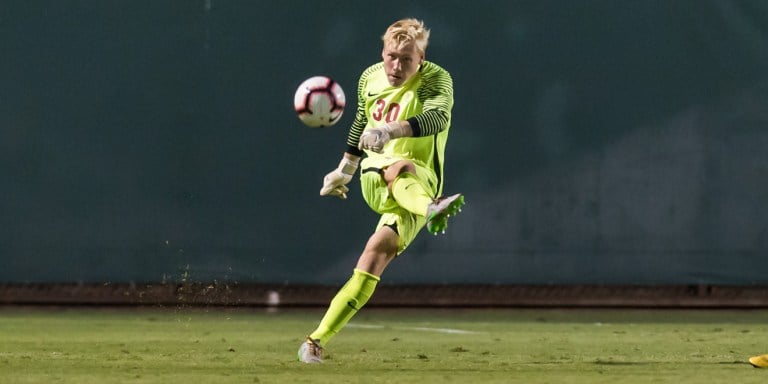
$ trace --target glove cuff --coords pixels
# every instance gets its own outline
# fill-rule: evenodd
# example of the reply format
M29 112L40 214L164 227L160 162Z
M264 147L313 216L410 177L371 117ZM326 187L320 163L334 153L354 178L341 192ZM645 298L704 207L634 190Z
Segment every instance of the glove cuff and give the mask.
M359 160L351 160L343 156L339 164L338 169L342 174L349 175L354 175L359 165Z
M406 130L401 121L394 121L385 124L384 128L389 134L391 139L402 137L406 135Z

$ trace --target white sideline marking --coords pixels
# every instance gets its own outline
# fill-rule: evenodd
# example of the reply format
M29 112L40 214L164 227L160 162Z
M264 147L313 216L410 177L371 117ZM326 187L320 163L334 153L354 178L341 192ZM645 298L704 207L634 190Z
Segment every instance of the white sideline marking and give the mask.
M407 330L428 331L441 333L456 334L477 334L482 332L462 330L458 329L442 328L418 327L406 327L404 328L398 328L400 329Z
M349 323L348 322L347 327L355 328L370 329L377 329L384 328L384 326L378 325L359 324L353 323Z
M479 334L484 332L480 332L464 330L447 328L418 327L391 327L392 329L401 330L421 331L430 332L444 333L449 334ZM351 328L372 329L378 329L385 328L385 326L379 325L358 324L354 323L350 323L346 325Z

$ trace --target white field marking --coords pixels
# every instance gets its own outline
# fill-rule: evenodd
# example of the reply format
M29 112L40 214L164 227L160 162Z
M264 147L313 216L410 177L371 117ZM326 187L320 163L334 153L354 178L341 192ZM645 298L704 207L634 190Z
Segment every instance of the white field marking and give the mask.
M384 326L378 325L359 324L353 323L349 323L348 322L347 327L353 328L370 329L379 329L384 328Z
M483 332L470 331L457 329L443 328L419 327L404 327L402 328L397 328L395 329L408 330L425 331L441 333L454 334L478 334Z
M399 330L420 331L441 333L452 334L479 334L484 332L471 331L465 330L446 328L418 327L390 327L393 329ZM370 329L380 329L385 327L381 325L374 325L362 324L350 323L346 326L351 328Z

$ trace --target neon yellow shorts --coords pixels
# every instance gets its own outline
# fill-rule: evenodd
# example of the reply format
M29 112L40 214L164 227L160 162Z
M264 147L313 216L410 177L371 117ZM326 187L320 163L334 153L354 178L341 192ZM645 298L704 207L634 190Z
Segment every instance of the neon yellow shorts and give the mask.
M415 238L418 233L426 223L426 218L412 213L400 207L397 202L393 199L382 174L384 169L398 161L404 159L384 156L369 156L362 160L360 168L361 191L364 199L371 209L382 215L376 227L376 231L386 225L396 225L399 236L398 254L402 253ZM433 170L415 163L416 175L422 186L435 197L437 193L437 178Z

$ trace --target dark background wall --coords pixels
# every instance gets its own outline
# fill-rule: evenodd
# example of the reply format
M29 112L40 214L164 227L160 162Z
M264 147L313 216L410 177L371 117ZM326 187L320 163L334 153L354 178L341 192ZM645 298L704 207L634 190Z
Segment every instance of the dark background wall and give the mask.
M434 32L427 56L452 71L457 98L448 153L446 192L465 192L468 204L443 237L422 236L385 274L387 282L535 284L768 284L768 44L768 3L759 0L603 1L247 1L208 0L184 1L16 1L0 4L0 282L152 282L185 280L239 282L336 283L345 280L377 219L360 198L356 181L349 201L318 197L322 176L339 162L353 108L349 106L339 126L318 130L303 127L293 114L291 103L295 87L305 78L319 73L337 78L352 100L360 70L380 59L380 36L389 23L406 15L424 19Z

